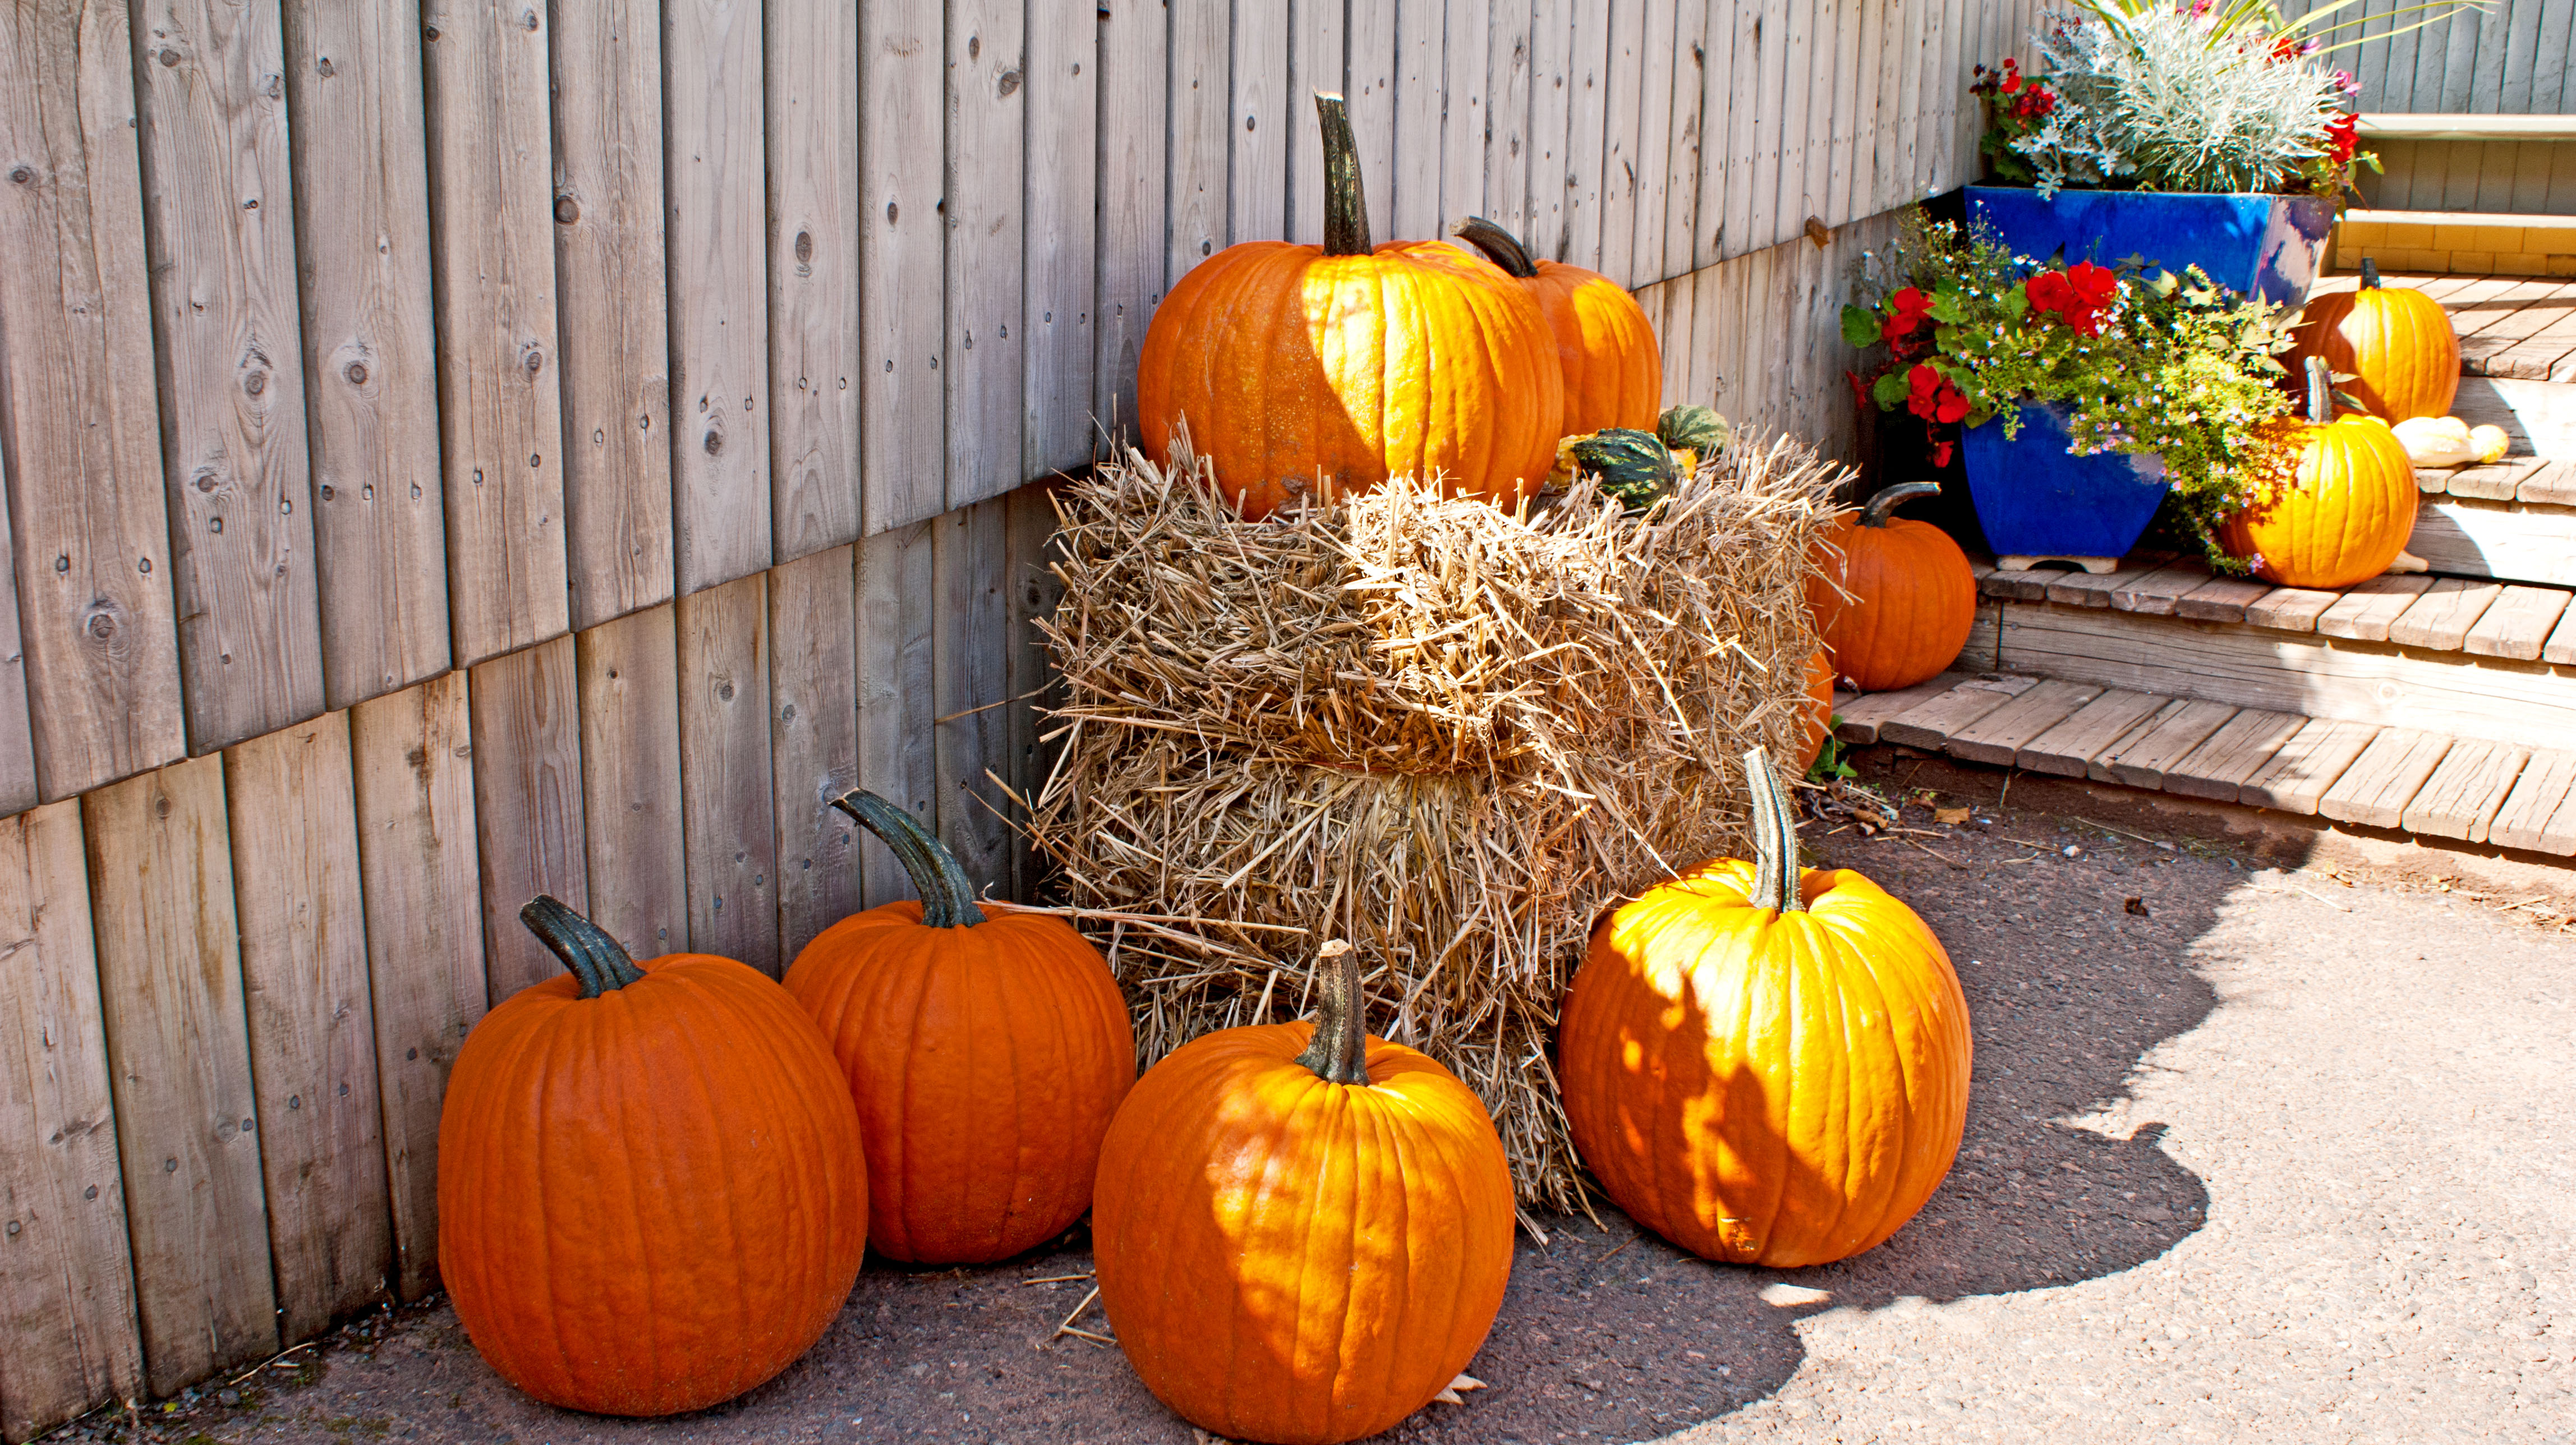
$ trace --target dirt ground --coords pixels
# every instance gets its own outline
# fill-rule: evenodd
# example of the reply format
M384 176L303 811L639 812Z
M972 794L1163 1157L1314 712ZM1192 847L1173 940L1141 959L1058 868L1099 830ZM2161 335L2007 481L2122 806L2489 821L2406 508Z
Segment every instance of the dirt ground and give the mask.
M1714 1267L1639 1236L1618 1214L1550 1221L1548 1241L1524 1238L1504 1311L1472 1371L1490 1387L1416 1416L1386 1438L1409 1442L2011 1440L2576 1440L2576 892L2569 870L2310 832L2238 809L2175 809L2128 794L2022 779L1998 807L2002 775L1873 750L1862 767L1885 786L1933 789L1894 837L1806 829L1816 861L1860 868L1918 908L1949 946L1970 998L1977 1048L1972 1111L1959 1163L1923 1214L1882 1248L1843 1264L1791 1273ZM744 1400L693 1417L650 1423L597 1420L533 1405L491 1376L441 1305L382 1314L240 1383L142 1412L146 1435L175 1441L342 1445L381 1440L549 1442L1194 1442L1194 1433L1146 1394L1114 1349L1053 1331L1085 1294L1088 1257L1080 1233L1041 1254L985 1271L912 1273L872 1261L840 1319L807 1358ZM70 1436L129 1438L118 1414L69 1426ZM1971 808L1965 824L1935 823L1930 806Z

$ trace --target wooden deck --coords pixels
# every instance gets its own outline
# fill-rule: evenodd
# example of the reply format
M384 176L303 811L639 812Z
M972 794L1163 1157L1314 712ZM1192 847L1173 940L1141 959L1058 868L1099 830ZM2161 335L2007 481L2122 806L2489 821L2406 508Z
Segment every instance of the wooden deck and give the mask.
M2565 382L2576 381L2576 279L2416 274L2384 276L2385 284L2420 289L2440 302L2451 317L2461 345L2463 375ZM2359 277L2347 274L2320 279L2312 297L2355 289Z

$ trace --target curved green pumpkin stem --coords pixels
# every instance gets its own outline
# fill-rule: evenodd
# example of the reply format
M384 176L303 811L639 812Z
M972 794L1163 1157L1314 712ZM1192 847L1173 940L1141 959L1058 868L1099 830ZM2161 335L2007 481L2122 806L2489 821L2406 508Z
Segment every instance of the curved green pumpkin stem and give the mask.
M1913 498L1939 494L1940 488L1937 483L1925 481L1893 485L1881 490L1862 508L1860 525L1883 528L1888 525L1893 508Z
M1341 94L1319 91L1314 94L1319 114L1325 166L1325 256L1358 256L1372 254L1363 183L1354 134L1349 121L1345 99Z
M520 909L521 921L567 968L580 983L579 997L588 1000L635 983L645 976L626 951L610 934L553 896L540 894Z
M1296 1061L1328 1082L1359 1086L1370 1085L1365 1058L1366 1028L1360 966L1356 950L1347 942L1337 939L1326 942L1318 953L1320 994L1317 1023L1309 1046Z
M2375 259L2365 258L2361 264L2361 279L2358 288L2364 290L2379 289L2383 286Z
M1515 278L1528 279L1537 275L1536 268L1522 243L1497 223L1480 216L1473 216L1453 227L1453 234L1475 246L1497 265Z
M2326 359L2310 355L2305 362L2308 419L2315 425L2325 425L2331 421L2331 371Z
M1756 849L1756 876L1750 900L1751 906L1772 908L1781 913L1805 910L1799 879L1795 814L1765 749L1757 747L1744 754Z
M955 856L909 812L866 790L856 790L833 800L833 806L846 813L885 844L905 870L923 904L923 924L934 928L973 927L987 921L976 901L974 888Z

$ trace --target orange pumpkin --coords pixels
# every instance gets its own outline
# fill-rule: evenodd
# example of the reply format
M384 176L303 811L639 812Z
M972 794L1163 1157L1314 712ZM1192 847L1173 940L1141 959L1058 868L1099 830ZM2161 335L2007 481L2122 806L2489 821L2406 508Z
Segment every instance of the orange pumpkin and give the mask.
M1500 1141L1478 1098L1440 1065L1412 1049L1367 1036L1357 957L1336 939L1322 950L1319 1022L1223 1029L1185 1045L1145 1074L1113 1125L1103 1154L1092 1225L1100 1300L1128 1359L1153 1393L1189 1422L1225 1438L1302 1445L1352 1440L1386 1431L1448 1387L1482 1345L1504 1297L1512 1256L1515 1192Z
M457 1053L443 1106L438 1149L439 1267L459 1318L482 1358L518 1389L549 1404L605 1415L652 1416L704 1409L772 1378L812 1345L844 1304L865 1255L867 1202L859 1123L824 1039L784 990L740 961L682 953L634 963L610 936L555 899L541 896L520 917L572 973L522 990L486 1015Z
M1929 680L1956 661L1974 622L1977 586L1963 551L1942 530L1926 522L1890 518L1890 509L1909 498L1938 493L1938 484L1919 481L1885 488L1856 514L1844 514L1828 524L1807 591L1810 611L1836 673L1864 692L1892 690Z
M1135 1077L1133 1034L1125 1002L1102 955L1063 917L979 903L956 858L905 810L863 791L835 801L892 850L921 896L843 918L805 946L785 977L786 987L826 1034L857 1106L865 1141L871 1241L889 1257L926 1264L982 1263L1019 1254L1061 1234L1089 1207L1101 1141Z
M1560 1016L1558 1072L1575 1147L1612 1199L1642 1226L1710 1260L1790 1268L1846 1258L1880 1244L1923 1207L1953 1162L1965 1122L1972 1048L1964 994L1937 938L1911 910L1853 871L1798 869L1793 813L1760 749L1747 755L1758 860L1709 862L1625 905L1598 925Z
M2409 456L2386 422L2353 413L2330 418L2328 362L2311 356L2306 363L2309 386L2309 422L2300 427L2294 486L2268 488L2260 501L2230 516L2219 529L2222 545L2234 556L2259 558L2257 574L2286 586L2323 589L2343 588L2385 572L2407 546L2418 513L2419 493Z
M1802 777L1814 764L1831 729L1834 670L1827 654L1821 649L1812 655L1807 666L1805 694L1808 705L1802 711L1799 750L1799 773Z
M1188 272L1157 309L1138 359L1138 415L1146 444L1170 462L1184 425L1190 449L1213 464L1216 484L1252 519L1301 498L1325 502L1400 475L1438 476L1449 495L1479 496L1509 507L1542 484L1554 460L1565 393L1553 335L1536 301L1498 267L1445 240L1370 244L1356 152L1342 97L1319 94L1325 158L1326 241L1321 247L1257 240L1231 246Z
M2382 286L2375 262L2365 261L2358 289L2317 298L2306 305L2296 337L2293 368L2301 368L2309 357L2323 358L2333 372L2349 374L2346 390L2369 412L2391 421L2447 415L2455 399L2461 376L2461 354L2457 336L2443 307L2423 290Z
M1654 431L1661 407L1661 360L1658 340L1641 307L1625 289L1597 271L1557 261L1532 261L1522 244L1500 225L1481 217L1471 217L1454 231L1522 284L1539 304L1553 332L1565 386L1563 434L1580 435L1611 428Z

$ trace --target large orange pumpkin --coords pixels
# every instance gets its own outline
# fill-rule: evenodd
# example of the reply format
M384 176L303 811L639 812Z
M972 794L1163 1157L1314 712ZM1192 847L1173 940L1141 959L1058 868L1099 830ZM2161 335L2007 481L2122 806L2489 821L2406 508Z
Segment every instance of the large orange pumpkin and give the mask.
M837 803L884 842L908 871L920 900L891 903L842 919L805 946L785 977L786 987L828 1036L858 1109L866 1145L871 1241L893 1259L944 1264L989 1262L1021 1253L1061 1234L1089 1207L1102 1138L1135 1077L1133 1032L1123 998L1102 955L1063 917L979 903L955 857L905 810L863 791Z
M522 990L486 1015L457 1054L443 1107L438 1150L439 1267L458 1316L483 1359L520 1390L549 1404L601 1414L647 1417L696 1410L730 1399L770 1379L810 1348L844 1303L865 1255L867 1202L859 1123L824 1038L783 989L742 962L684 953L634 963L611 937L555 899L539 896L520 915L572 973Z
M1658 341L1642 308L1626 290L1600 272L1558 261L1533 261L1516 237L1485 217L1471 217L1454 231L1522 284L1540 305L1554 335L1565 387L1563 434L1583 435L1609 428L1654 431L1661 407L1662 366Z
M1856 514L1843 514L1828 525L1807 594L1810 610L1836 673L1865 693L1908 687L1937 675L1956 660L1974 623L1977 587L1963 551L1942 530L1926 522L1890 518L1890 509L1909 498L1938 493L1938 484L1919 481L1885 488Z
M1300 497L1324 502L1399 475L1440 476L1446 491L1511 505L1540 486L1554 461L1565 387L1546 317L1518 283L1480 256L1443 240L1370 245L1355 147L1342 97L1318 94L1325 156L1326 239L1322 247L1273 241L1240 242L1197 266L1175 286L1154 315L1138 361L1138 414L1146 444L1170 461L1181 431L1246 517L1258 518Z
M2308 357L2321 357L2333 372L2350 374L2344 388L2367 410L2390 421L2447 415L2455 399L2461 376L2461 349L2448 315L2437 301L2418 288L2382 286L2375 262L2365 260L2359 288L2309 301L2297 330L2292 367L2301 368Z
M1412 1049L1366 1036L1358 960L1337 939L1323 949L1319 1022L1236 1028L1208 1034L1179 1049L1144 1075L1112 1126L1102 1160L1092 1225L1100 1298L1124 1352L1153 1394L1194 1425L1230 1439L1302 1445L1353 1440L1389 1429L1452 1383L1484 1341L1503 1299L1512 1257L1515 1193L1501 1144L1478 1098L1440 1065Z
M1793 815L1767 759L1748 753L1758 859L1710 862L1622 907L1598 925L1560 1017L1558 1072L1575 1147L1612 1199L1643 1226L1710 1260L1792 1268L1845 1258L1880 1244L1922 1208L1953 1163L1965 1120L1972 1048L1964 995L1938 940L1911 910L1853 871L1798 869Z
M2269 488L2261 500L2229 517L2219 530L2222 543L2232 555L2259 557L2258 575L2286 586L2326 589L2345 587L2385 572L2405 548L2415 524L2420 494L2406 450L2385 422L2358 414L2331 417L2327 361L2308 357L2309 421L2300 428L2294 485Z

